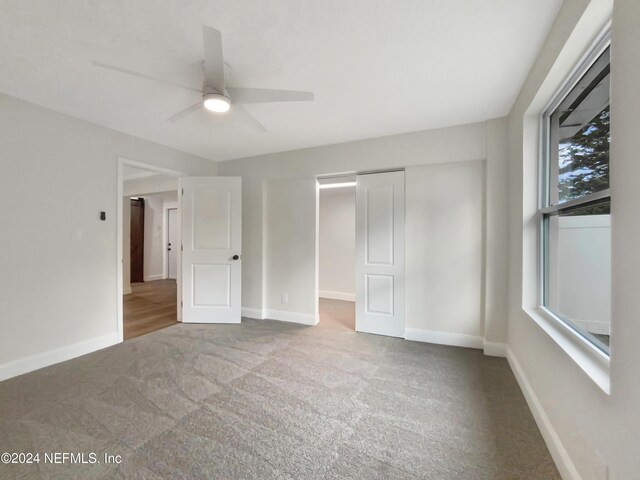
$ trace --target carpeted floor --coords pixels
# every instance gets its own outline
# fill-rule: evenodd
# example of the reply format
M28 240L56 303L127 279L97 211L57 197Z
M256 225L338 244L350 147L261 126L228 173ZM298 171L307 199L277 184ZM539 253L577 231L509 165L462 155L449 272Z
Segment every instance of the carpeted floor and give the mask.
M505 359L485 357L481 351L424 344L354 332L343 320L339 303L323 302L324 315L316 328L278 322L246 320L240 326L176 325L95 353L0 383L0 452L61 452L96 453L100 464L90 465L43 463L28 465L0 465L0 478L261 479L498 479L549 480L560 478ZM104 464L103 454L121 455L121 464Z

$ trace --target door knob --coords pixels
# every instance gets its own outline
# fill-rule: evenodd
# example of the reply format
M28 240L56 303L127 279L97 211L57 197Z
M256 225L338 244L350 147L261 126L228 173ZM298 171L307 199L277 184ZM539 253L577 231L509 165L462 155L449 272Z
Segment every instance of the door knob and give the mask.
M234 260L238 260L240 258L239 255L233 255L232 259Z

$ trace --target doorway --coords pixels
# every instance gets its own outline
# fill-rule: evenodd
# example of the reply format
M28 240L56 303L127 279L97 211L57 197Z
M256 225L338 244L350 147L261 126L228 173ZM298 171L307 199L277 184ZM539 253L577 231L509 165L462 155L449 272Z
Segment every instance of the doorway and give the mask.
M355 177L339 177L328 179L319 179L318 184L319 191L318 198L318 298L319 322L321 326L342 330L355 331L355 226L356 200Z
M117 323L119 342L124 340L125 296L134 290L130 284L130 196L145 198L145 226L150 215L151 199L169 192L177 199L172 206L164 204L161 210L162 227L156 227L150 231L145 227L145 244L149 235L161 250L160 263L163 267L160 275L144 271L142 285L147 286L151 281L160 279L173 288L166 297L176 312L172 322L202 323L241 323L241 284L242 230L241 201L242 183L240 177L188 177L185 173L119 157L118 164L117 217ZM176 252L175 280L167 278L171 259L167 254L169 211L175 207L175 249L172 241L171 250ZM140 292L148 300L153 299L149 292ZM148 249L146 244L144 249L146 257Z
M175 324L179 321L178 296L178 283L176 278L169 278L167 256L168 214L169 208L178 213L178 191L180 172L169 170L151 165L120 158L118 170L118 257L122 259L118 264L118 329L120 341L133 338ZM176 243L180 243L178 230Z
M405 302L404 298L405 272L404 250L405 222L405 170L391 171L358 173L354 175L318 178L317 211L317 241L316 258L317 310L321 324L325 321L349 330L380 335L403 338L405 329Z
M166 241L169 235L169 211L177 212L177 189L172 191L148 193L134 197L129 197L129 210L128 215L125 207L124 218L129 217L130 228L128 237L123 238L125 254L125 271L128 259L130 275L125 280L125 288L123 302L123 316L124 338L126 340L177 324L177 286L176 277L170 278L169 271L170 264L165 258L169 248ZM165 180L158 175L145 177L146 191L158 189L153 185L166 189ZM142 188L138 182L125 179L126 192L138 188ZM174 272L177 266L175 261L173 265ZM127 280L131 280L127 288ZM173 239L175 245L178 239Z

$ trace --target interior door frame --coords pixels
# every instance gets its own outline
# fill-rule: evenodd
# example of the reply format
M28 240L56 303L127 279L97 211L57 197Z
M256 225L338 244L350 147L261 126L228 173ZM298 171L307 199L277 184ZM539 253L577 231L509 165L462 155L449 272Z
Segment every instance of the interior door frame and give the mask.
M407 170L403 167L397 168L382 169L329 173L319 174L315 175L316 185L316 234L315 257L315 286L314 291L316 306L315 308L316 318L319 319L319 299L320 285L319 281L320 267L319 259L320 255L319 239L320 235L320 224L319 220L320 212L320 180L333 179L338 180L342 178L351 180L359 175L363 175L383 173L402 172ZM357 288L355 295L356 295L355 302L357 302L358 296ZM356 269L356 262L353 266L354 272ZM354 329L355 327L355 316L354 318ZM405 191L405 201L406 199L406 189ZM357 211L356 213L356 223L357 221ZM356 225L354 221L354 229ZM406 329L406 321L405 326Z
M181 178L188 174L182 171L170 169L147 163L129 159L124 157L118 157L117 166L116 219L116 231L117 253L116 257L117 275L116 285L117 325L118 342L123 342L123 324L124 318L123 295L124 282L123 279L123 253L124 248L123 241L123 227L124 167L127 166L152 171L164 175L178 177L178 208L180 208L180 201ZM177 268L177 294L176 298L177 306L177 320L181 322L181 308L179 308L181 297L181 269ZM180 215L178 215L178 237L180 237ZM178 249L178 265L180 265L181 259L181 253Z

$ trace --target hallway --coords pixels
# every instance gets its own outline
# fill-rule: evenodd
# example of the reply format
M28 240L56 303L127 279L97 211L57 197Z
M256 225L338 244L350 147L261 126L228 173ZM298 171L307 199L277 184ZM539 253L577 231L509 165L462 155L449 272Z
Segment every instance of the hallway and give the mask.
M320 315L319 326L339 330L344 330L355 331L355 302L323 298L319 298L319 313Z
M177 296L175 280L158 280L150 282L132 284L132 293L124 296L124 339L126 340L147 334L153 331L177 324Z

